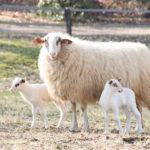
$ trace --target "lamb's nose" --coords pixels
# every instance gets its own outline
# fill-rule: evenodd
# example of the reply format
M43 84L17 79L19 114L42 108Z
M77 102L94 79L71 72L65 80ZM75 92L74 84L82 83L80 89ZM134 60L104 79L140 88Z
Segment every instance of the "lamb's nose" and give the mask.
M13 93L13 91L10 87L9 92Z
M123 92L123 89L121 89L118 91L119 93Z

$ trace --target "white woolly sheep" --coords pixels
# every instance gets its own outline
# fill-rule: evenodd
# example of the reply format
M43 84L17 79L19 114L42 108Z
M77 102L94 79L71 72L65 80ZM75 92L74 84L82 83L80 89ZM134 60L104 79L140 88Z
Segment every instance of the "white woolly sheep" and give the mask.
M42 38L36 38L33 43L43 44L39 57L38 64L41 78L47 86L50 94L53 99L61 100L66 101L71 101L73 108L73 124L71 130L73 131L77 129L77 124L75 108L77 103L81 104L82 109L84 113L84 123L83 130L88 130L88 123L86 111L87 104L94 103L99 100L100 95L102 91L107 80L114 78L121 78L123 81L122 85L130 88L134 90L135 92L138 108L141 112L140 106L139 108L141 102L145 102L150 110L150 59L150 53L149 48L144 45L145 44L130 42L95 42L83 40L78 39L65 34L59 33L50 33Z
M46 128L48 128L49 127L47 117L46 118L45 106L46 102L52 101L52 100L49 95L47 88L45 84L29 84L25 79L21 78L15 78L13 81L12 85L10 89L11 92L14 92L19 91L19 92L25 101L29 103L32 107L32 114L33 118L32 122L31 127L34 127L36 123L36 117L37 109L40 109L40 112L44 121L45 127ZM60 118L59 122L57 126L58 128L62 127L64 121L64 117L66 112L66 106L64 102L53 101L58 109L59 109L60 113Z
M112 79L106 82L106 83L103 91L100 98L99 103L102 107L104 112L105 122L105 133L109 133L109 129L108 124L109 120L108 116L108 112L111 111L115 114L115 119L117 120L119 129L119 133L123 133L123 130L120 121L119 113L121 108L123 109L126 115L127 120L126 121L126 133L129 133L130 130L131 114L132 111L137 120L137 132L140 133L142 132L142 130L141 115L137 108L136 103L135 96L134 92L130 89L128 88L122 87L120 83L120 80Z

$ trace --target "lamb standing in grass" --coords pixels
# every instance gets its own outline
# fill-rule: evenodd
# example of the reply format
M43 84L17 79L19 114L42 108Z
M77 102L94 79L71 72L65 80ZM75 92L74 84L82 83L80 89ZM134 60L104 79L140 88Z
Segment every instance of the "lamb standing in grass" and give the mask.
M107 81L101 96L99 102L99 103L102 107L104 111L105 123L105 133L107 133L109 132L108 121L108 111L112 110L111 111L115 114L115 119L117 120L119 128L119 133L123 133L123 130L121 126L119 114L120 109L121 107L124 111L126 115L127 120L126 123L126 133L129 133L130 129L131 113L132 112L133 112L137 120L138 129L137 132L140 133L142 132L141 115L137 108L136 104L135 95L133 91L131 89L127 88L123 88L119 81L121 80L112 79L108 81Z
M11 92L14 92L19 91L24 100L28 102L31 105L32 109L32 114L33 118L31 127L34 127L36 123L36 116L37 110L39 107L43 120L44 120L45 128L47 128L49 127L48 122L46 115L45 108L45 103L51 101L52 101L48 93L47 88L45 84L29 84L25 79L19 78L15 78L13 81L12 85L10 89ZM60 128L63 124L65 112L66 112L65 103L61 102L61 103L56 101L54 102L57 108L59 109L60 113L60 119L57 127Z

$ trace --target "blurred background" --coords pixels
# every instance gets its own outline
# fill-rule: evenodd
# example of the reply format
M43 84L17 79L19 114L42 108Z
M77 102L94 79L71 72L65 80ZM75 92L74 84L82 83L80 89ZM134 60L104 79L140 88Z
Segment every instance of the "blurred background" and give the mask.
M0 0L0 33L8 33L39 34L46 34L47 32L56 31L67 32L74 35L109 35L146 35L150 34L150 29L149 31L150 23L150 0L80 0L19 0Z

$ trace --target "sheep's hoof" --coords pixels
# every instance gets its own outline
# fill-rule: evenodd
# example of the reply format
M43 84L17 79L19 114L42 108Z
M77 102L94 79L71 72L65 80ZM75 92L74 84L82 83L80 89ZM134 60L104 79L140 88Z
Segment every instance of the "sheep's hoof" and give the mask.
M86 127L83 127L81 131L84 132L88 132L88 126L84 126Z
M78 132L79 131L78 127L72 127L68 130L71 132Z
M141 134L142 133L142 129L138 129L137 132L137 134Z

